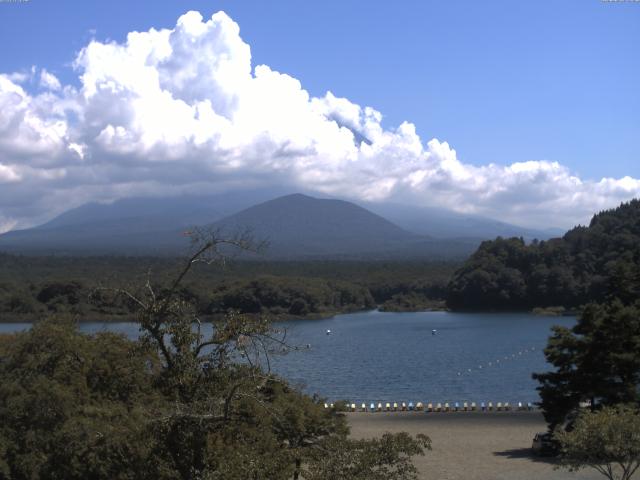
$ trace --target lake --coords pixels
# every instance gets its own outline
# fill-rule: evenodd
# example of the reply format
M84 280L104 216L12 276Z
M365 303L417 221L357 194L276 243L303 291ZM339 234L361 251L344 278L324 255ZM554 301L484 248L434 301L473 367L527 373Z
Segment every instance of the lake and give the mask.
M576 319L571 317L546 317L518 313L502 314L433 312L405 313L371 311L343 315L321 320L297 320L277 323L277 328L287 328L289 343L310 347L272 358L272 369L311 394L316 393L331 400L348 399L354 402L456 402L535 402L539 400L531 374L549 369L542 354L552 325L572 326ZM121 332L134 339L138 333L138 326L133 323L87 323L79 325L81 330L90 333L106 329ZM28 328L29 324L0 324L0 332Z

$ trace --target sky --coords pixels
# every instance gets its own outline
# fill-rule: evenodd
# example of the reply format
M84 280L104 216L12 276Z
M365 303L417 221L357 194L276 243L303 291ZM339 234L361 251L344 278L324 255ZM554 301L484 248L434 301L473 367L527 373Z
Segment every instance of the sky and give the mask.
M355 200L388 201L446 208L534 227L567 227L588 221L591 214L640 195L640 3L596 0L484 1L185 1L88 2L32 0L0 3L0 232L34 225L87 201L109 201L128 196L197 193L273 185Z

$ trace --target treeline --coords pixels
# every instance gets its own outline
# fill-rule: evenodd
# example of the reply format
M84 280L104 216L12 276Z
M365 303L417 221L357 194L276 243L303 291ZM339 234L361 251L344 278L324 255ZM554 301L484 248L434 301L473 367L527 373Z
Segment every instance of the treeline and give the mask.
M615 209L600 213L594 216L588 227L579 226L571 230L561 238L527 244L520 238L502 239L483 242L479 248L455 274L447 289L447 304L451 309L466 310L518 310L542 307L561 306L572 309L590 302L601 302L617 298L628 304L640 296L640 201L634 200Z
M273 319L317 317L380 307L385 310L404 311L443 307L448 279L458 265L449 263L410 262L350 262L326 261L304 262L258 262L237 261L220 268L209 268L204 265L195 267L189 280L180 288L183 298L196 306L201 315L215 316L234 310L244 313L270 315ZM52 313L69 313L85 321L123 320L130 317L131 306L125 297L113 298L113 289L136 285L149 281L156 286L163 284L177 270L180 259L125 257L32 257L0 255L0 321L31 321Z
M369 290L365 287L348 282L315 278L263 276L253 280L237 280L218 284L212 290L202 311L208 314L219 314L231 310L236 310L245 313L266 313L277 316L295 316L322 315L376 308L376 303Z

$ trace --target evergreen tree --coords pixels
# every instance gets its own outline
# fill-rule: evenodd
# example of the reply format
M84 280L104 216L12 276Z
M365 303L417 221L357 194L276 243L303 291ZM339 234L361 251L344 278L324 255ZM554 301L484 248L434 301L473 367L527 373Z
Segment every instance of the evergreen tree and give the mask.
M598 405L615 405L623 403L631 403L640 404L640 305L625 306L621 301L617 300L608 305L591 304L586 307L578 322L573 328L555 327L545 352L546 359L556 368L551 372L534 374L534 378L540 382L538 389L542 400L541 404L547 421L553 427L573 418L578 411L581 402L590 402L593 409Z

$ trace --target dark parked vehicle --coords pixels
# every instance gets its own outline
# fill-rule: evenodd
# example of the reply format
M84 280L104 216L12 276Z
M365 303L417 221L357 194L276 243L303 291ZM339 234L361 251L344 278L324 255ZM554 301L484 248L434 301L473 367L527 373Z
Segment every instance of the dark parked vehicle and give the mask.
M545 432L541 432L536 434L533 440L532 445L532 449L535 454L541 456L554 456L558 455L560 447L558 442L553 438L552 434Z

